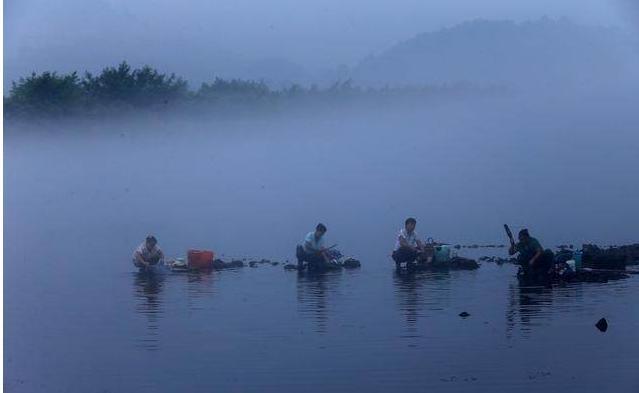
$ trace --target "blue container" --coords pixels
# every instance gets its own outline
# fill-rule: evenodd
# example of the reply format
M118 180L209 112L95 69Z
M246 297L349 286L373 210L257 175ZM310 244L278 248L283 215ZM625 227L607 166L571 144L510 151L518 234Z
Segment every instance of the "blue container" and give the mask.
M580 269L582 266L582 251L574 251L573 254L573 259L575 262L575 267L576 269Z
M450 261L451 257L451 249L449 245L439 245L435 246L435 253L434 258L435 262L446 262Z

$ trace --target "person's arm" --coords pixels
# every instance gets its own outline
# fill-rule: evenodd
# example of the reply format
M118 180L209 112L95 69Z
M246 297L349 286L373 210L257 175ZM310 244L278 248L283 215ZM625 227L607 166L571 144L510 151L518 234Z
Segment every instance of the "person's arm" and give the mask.
M158 249L159 260L158 263L163 264L164 264L164 260L165 256L162 250L160 249Z
M424 245L422 241L418 239L416 239L417 247L419 250L423 250L424 249Z
M401 232L398 238L399 238L400 247L404 247L408 248L412 250L416 250L416 248L410 245L407 240L403 235Z
M144 259L140 252L136 250L134 254L136 262L137 262L146 267L150 266L148 265L150 264L146 261Z

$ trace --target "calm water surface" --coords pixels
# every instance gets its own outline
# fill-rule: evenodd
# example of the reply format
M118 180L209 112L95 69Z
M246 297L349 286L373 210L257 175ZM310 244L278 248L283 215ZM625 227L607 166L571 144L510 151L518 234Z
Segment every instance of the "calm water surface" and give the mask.
M401 118L365 123L389 130L366 138L312 133L299 120L291 132L261 137L244 124L230 137L210 137L207 129L188 138L167 126L160 141L140 135L131 125L103 135L91 128L64 138L53 133L5 140L4 385L7 392L315 392L342 391L639 392L639 312L639 277L605 284L579 284L549 289L519 287L513 266L484 263L478 271L406 275L394 273L389 256L394 234L407 214L418 216L421 234L453 242L504 242L500 226L505 222L533 224L545 244L594 238L632 240L636 220L628 220L626 208L636 202L637 184L626 182L610 193L594 188L576 200L571 190L588 175L581 172L588 163L557 158L550 168L529 167L526 158L543 151L510 152L503 147L520 145L528 131L522 125L515 134L492 127L488 118L482 127L494 134L461 139L449 130L466 129L458 120L434 121L424 141L432 154L416 154L412 145L393 143L398 133L390 124L408 126ZM284 271L281 265L199 274L140 275L130 265L130 253L148 232L155 232L168 255L179 256L192 247L206 247L229 255L292 259L295 244L319 219L328 223L330 241L339 242L341 250L362 259L362 269L313 276ZM629 147L637 146L637 136L624 128L617 133L627 147L606 163L609 176L600 182L613 184L639 163ZM533 170L533 179L544 177L553 193L552 202L519 183L502 185L522 169ZM321 129L358 128L358 123L327 120L312 123ZM583 213L611 205L607 215L588 217L600 225L582 225ZM600 141L600 149L613 148L600 133L590 132L579 143ZM604 334L593 325L604 316L611 326ZM563 206L563 220L547 222L557 206ZM276 125L262 124L259 132L270 135ZM415 181L425 174L438 181ZM495 118L493 124L516 120ZM462 310L472 315L465 319L458 316ZM614 222L627 223L617 231ZM517 205L525 194L527 205ZM568 182L566 193L557 191Z

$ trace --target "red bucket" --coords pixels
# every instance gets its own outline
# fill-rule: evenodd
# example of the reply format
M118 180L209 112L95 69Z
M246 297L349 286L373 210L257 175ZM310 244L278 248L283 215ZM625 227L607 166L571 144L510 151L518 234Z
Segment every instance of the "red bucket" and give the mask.
M188 250L187 254L188 266L193 269L202 269L211 267L214 259L214 252L207 250Z

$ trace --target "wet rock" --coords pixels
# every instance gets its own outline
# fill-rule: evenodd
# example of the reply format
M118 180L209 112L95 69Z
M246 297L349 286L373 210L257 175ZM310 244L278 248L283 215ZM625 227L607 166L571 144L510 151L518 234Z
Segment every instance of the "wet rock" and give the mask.
M284 265L284 269L287 270L298 270L298 266L296 264L292 264L288 263Z
M449 269L464 270L473 270L479 268L479 264L474 260L466 258L460 257L454 257L447 263L450 265Z
M279 262L275 261L271 262L272 267L273 266L276 266L280 264Z
M227 265L228 268L240 268L245 266L244 262L240 260L234 260L230 262Z
M592 244L584 244L582 251L582 266L597 269L620 270L625 270L626 262L632 253L631 248L627 246L623 247L612 247L604 249Z
M359 260L352 258L347 258L340 264L345 268L357 268L361 267L361 263Z
M215 259L212 264L212 267L215 269L221 269L225 268L225 262L219 259Z
M459 315L460 317L465 318L469 317L471 315L468 312L464 311L465 312L461 312Z
M606 332L608 328L608 324L606 319L605 318L601 318L596 324L597 329L602 332Z
M257 267L258 262L256 261L250 261L248 264L250 265L248 266L254 268Z
M216 270L219 270L233 268L239 268L244 267L244 262L240 260L234 260L230 262L224 262L223 260L219 259L215 259L212 264L212 268Z
M493 256L483 256L479 258L479 261L494 263L496 263L500 265L506 263L516 263L516 258L505 258Z

